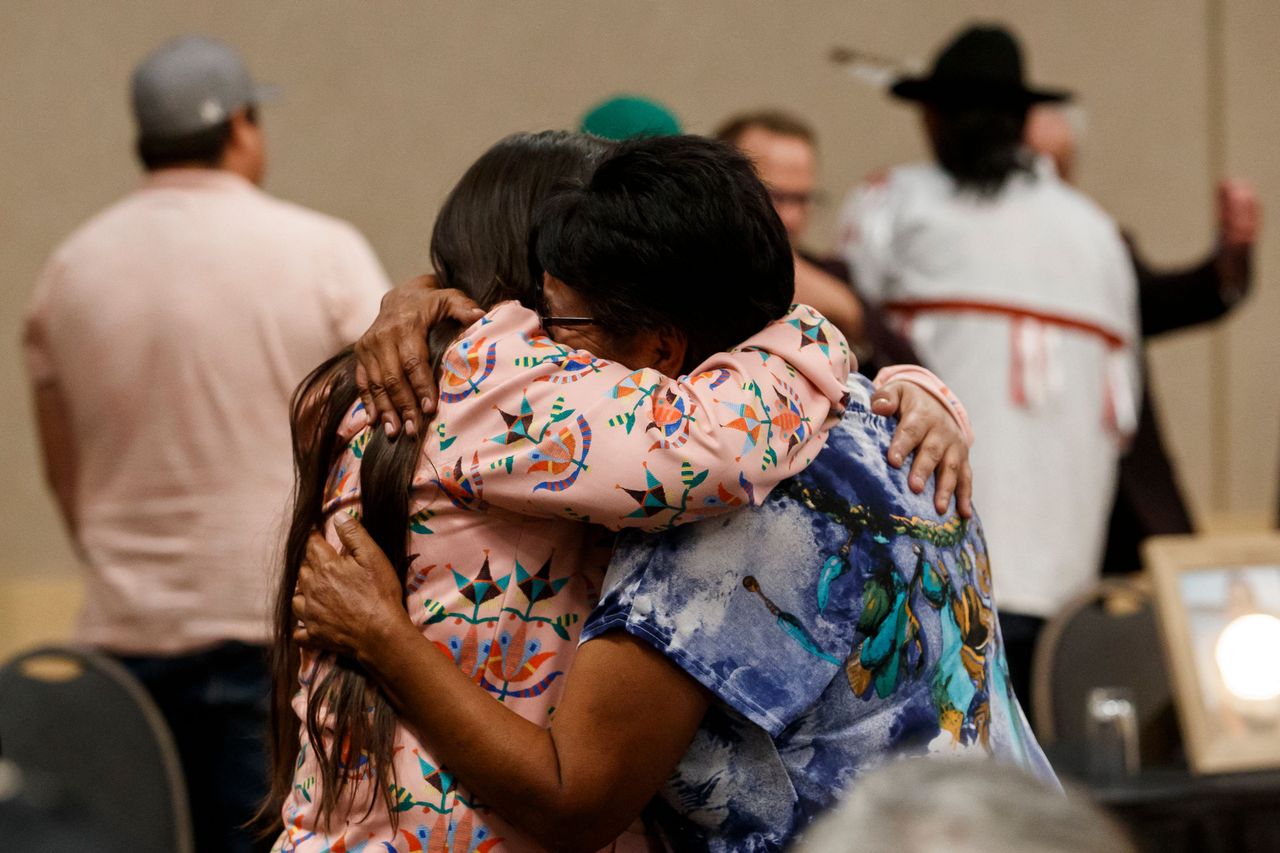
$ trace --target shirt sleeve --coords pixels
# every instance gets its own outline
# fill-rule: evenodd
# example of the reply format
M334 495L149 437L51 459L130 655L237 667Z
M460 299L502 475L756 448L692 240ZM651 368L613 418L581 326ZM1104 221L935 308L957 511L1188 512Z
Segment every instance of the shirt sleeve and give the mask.
M619 630L654 648L726 704L774 736L804 714L844 668L856 635L858 597L848 572L831 583L829 600L820 609L815 591L820 575L831 576L831 559L824 565L813 543L823 535L821 524L787 497L776 496L763 507L739 513L721 523L688 525L659 535L624 533L615 548L600 601L584 623L580 644Z
M892 365L879 371L874 381L874 385L878 390L893 381L907 381L917 385L943 404L956 422L964 437L966 444L971 447L974 441L973 429L965 408L954 392L931 371L918 365Z
M1130 253L1118 229L1113 224L1109 232L1109 260L1113 282L1108 292L1116 302L1111 313L1122 325L1124 340L1123 346L1110 354L1107 380L1111 414L1119 432L1127 438L1132 436L1137 430L1143 396L1142 333L1138 281Z
M390 289L390 282L368 241L354 228L344 223L329 248L332 254L329 267L330 279L325 283L331 322L339 348L354 342L372 323L377 316L382 296Z
M445 452L462 435L471 441L433 480L461 509L494 506L527 515L566 517L614 528L661 529L761 501L777 483L805 468L825 443L827 432L844 411L850 356L842 334L812 309L800 305L731 352L715 354L690 374L673 380L650 369L634 370L555 343L539 329L536 314L514 303L504 303L470 328L446 355L440 380L441 397L432 440Z

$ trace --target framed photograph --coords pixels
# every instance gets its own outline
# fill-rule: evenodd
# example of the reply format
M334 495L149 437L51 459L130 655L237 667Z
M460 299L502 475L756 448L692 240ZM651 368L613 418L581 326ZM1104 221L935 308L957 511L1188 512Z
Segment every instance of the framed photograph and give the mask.
M1155 537L1144 543L1144 557L1155 586L1164 650L1173 682L1175 701L1191 768L1199 774L1280 767L1280 534L1262 534Z

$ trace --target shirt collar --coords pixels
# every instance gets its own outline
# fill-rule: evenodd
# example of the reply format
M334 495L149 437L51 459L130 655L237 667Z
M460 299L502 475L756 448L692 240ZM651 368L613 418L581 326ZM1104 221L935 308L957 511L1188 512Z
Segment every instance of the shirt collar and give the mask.
M205 190L251 190L255 188L250 181L236 173L227 170L215 168L166 168L149 173L144 177L143 188L175 188Z

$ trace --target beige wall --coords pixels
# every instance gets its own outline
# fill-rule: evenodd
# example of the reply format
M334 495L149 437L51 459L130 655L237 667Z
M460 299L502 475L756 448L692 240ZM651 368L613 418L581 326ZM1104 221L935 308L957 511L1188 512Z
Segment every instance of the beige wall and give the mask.
M1149 254L1160 261L1189 261L1211 244L1211 187L1219 165L1257 179L1270 210L1280 213L1280 164L1272 153L1280 128L1273 92L1280 77L1280 7L1271 0L1078 0L763 3L718 2L360 3L263 4L252 0L203 4L5 1L0 17L0 163L1 338L11 354L0 362L0 382L9 402L0 413L0 462L8 480L0 495L0 577L69 575L75 566L41 479L17 345L22 309L44 258L70 229L135 184L125 92L131 64L166 36L202 30L238 44L260 77L283 86L284 99L264 111L271 144L270 191L353 221L367 234L395 278L421 270L434 209L463 168L490 142L512 130L570 126L587 103L619 90L645 92L671 103L693 131L707 131L731 110L767 104L788 106L815 121L823 143L826 186L835 201L867 171L923 155L913 114L830 66L823 57L835 42L922 61L960 24L975 16L1008 19L1025 38L1035 79L1077 89L1089 121L1081 184L1138 236ZM1218 331L1187 333L1153 347L1155 381L1171 443L1198 515L1231 514L1236 524L1255 524L1274 503L1277 474L1280 345L1273 334L1280 305L1278 244L1263 238L1258 292L1248 307ZM814 228L813 243L826 244L832 210ZM1221 108L1226 124L1211 134L1213 110ZM1215 378L1214 357L1231 368ZM1222 47L1221 74L1211 50Z

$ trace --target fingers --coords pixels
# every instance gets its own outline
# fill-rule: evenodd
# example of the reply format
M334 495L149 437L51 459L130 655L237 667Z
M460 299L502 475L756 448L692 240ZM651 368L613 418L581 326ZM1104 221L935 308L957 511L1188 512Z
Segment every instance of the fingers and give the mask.
M1250 184L1244 181L1227 179L1221 182L1218 191L1218 208L1222 242L1228 247L1238 247L1250 245L1256 241L1260 218L1260 208L1256 192Z
M305 614L306 602L305 597L301 594L295 594L292 599L291 604L294 617L300 621L305 623Z
M306 628L302 626L297 626L292 633L292 640L299 645L309 645L311 642L311 638L309 633Z
M476 322L484 315L483 309L465 293L456 289L439 291L444 300L441 306L442 315L453 319L466 325Z
M366 568L371 567L379 557L385 557L378 546L372 539L364 527L355 519L349 516L337 519L336 526L337 533L346 553L350 554L358 563Z
M431 411L420 409L418 402L426 397L419 390L423 374L430 378L429 357L425 336L406 334L391 341L389 345L395 348L394 356L389 363L383 362L385 390L404 427L405 435L415 438L420 424L425 423L425 415ZM430 400L434 405L434 394Z
M359 366L363 368L367 380L365 397L371 426L381 421L387 434L393 437L398 434L400 423L385 387L382 370L377 358L373 351L365 346L366 339L374 333L371 329L356 345L356 354ZM372 338L369 343L377 343Z
M942 461L935 474L935 508L939 514L945 514L949 508L952 497L955 494L962 467L961 455L958 449L950 446L946 451Z
M483 310L463 292L449 289L440 290L434 276L419 276L384 294L378 318L355 345L356 358L364 375L357 375L357 384L373 421L381 421L388 436L394 438L403 430L409 436L415 436L436 408L437 386L431 371L427 335L432 327L448 317L469 326L483 316Z
M913 450L921 444L924 436L924 428L922 419L908 415L900 420L891 440L887 455L889 463L896 468L900 468L907 457Z
M438 390L434 375L430 369L430 359L425 333L408 341L402 347L402 359L405 374L424 415L429 415L435 412ZM443 320L451 319L467 327L484 316L484 312L477 303L466 294L456 289L432 290L425 307L424 318L426 332ZM414 365L409 364L409 357L415 358Z
M887 417L896 415L901 407L903 391L900 383L891 383L875 391L871 399L871 407L874 414Z
M397 407L406 424L406 432L412 436L408 425L420 419L423 423L434 413L438 394L436 382L431 367L430 355L426 336L407 335L400 340L398 346L398 360L406 379L406 385L395 399Z
M923 492L928 481L932 477L942 460L946 451L946 442L936 430L930 432L915 453L908 479L909 488L918 495ZM950 493L948 493L948 502L943 504L944 508L949 502Z
M339 556L337 551L331 547L321 534L313 531L308 538L306 548L306 556L303 571L310 567L319 569Z
M973 517L974 513L972 505L972 470L967 459L962 465L956 491L957 505L958 511L962 517L968 519Z
M399 342L414 335L406 333L400 324L393 321L387 324L378 323L360 340L367 344L367 360L364 364L370 375L371 388L383 427L389 437L395 438L399 433L402 423L407 434L414 436L420 419L418 405L414 398L412 389L403 373L403 368L399 356ZM400 414L405 412L409 414L402 422Z
M365 408L370 424L376 423L378 419L376 407L369 386L368 374L362 362L357 359L355 371L355 381L360 399Z

